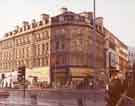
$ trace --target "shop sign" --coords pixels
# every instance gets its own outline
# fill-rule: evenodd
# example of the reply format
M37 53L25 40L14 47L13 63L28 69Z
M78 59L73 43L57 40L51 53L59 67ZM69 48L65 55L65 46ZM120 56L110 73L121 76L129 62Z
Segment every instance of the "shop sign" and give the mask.
M93 75L91 74L93 73L91 69L87 68L71 68L70 71L71 75L74 76L81 76L79 77L83 76L82 77Z

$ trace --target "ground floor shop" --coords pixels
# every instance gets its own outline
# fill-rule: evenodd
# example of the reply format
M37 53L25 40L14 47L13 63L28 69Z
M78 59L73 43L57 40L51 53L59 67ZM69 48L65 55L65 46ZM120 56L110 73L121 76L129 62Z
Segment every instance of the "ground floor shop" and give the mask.
M79 86L86 86L86 85L90 86L94 86L95 83L96 85L96 80L98 76L95 77L95 71L92 69L88 67L68 67L64 68L60 68L54 69L51 71L52 81L53 84L59 87L60 86L65 86L63 87L68 86L68 87L70 86L74 88L74 87ZM99 76L102 77L103 79L103 76ZM101 82L103 82L102 80Z
M104 84L105 75L103 71L99 74L98 71L100 72L100 70L95 70L89 67L81 67L77 66L71 67L60 67L54 68L47 66L49 67L40 67L31 69L27 69L26 67L26 79L29 83L27 84L32 85L37 85L35 86L45 85L52 85L54 87L69 87L74 88L84 86L92 86L90 87L97 85L97 81L101 86ZM17 81L18 74L17 71L13 71L15 72L2 73L0 74L4 74L4 79L3 81L8 85L12 85L10 83L18 82ZM8 81L8 84L7 83Z

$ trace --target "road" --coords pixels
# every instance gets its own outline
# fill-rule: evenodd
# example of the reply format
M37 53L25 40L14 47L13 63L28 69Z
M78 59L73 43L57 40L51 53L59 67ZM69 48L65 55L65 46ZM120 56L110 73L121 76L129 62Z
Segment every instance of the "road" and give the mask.
M85 90L67 89L49 89L47 90L28 90L27 89L25 98L24 99L23 92L24 91L18 90L8 90L6 91L10 92L10 96L7 98L0 98L0 106L33 106L105 106L104 94L104 90L94 90L96 89L89 90Z

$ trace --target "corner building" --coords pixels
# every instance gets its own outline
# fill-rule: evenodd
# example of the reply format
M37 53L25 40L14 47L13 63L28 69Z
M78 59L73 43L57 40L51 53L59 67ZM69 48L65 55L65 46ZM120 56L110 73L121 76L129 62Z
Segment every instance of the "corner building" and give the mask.
M30 24L28 22L24 21L21 26L16 26L15 30L11 32L5 34L5 36L0 42L0 69L1 73L12 72L10 71L16 70L20 66L25 65L28 70L33 70L33 72L37 70L42 70L41 75L44 79L46 73L47 71L47 77L50 83L55 82L60 82L61 84L65 84L69 81L78 81L83 80L87 78L90 79L94 79L101 83L104 83L105 77L105 70L106 66L105 63L106 59L105 48L105 35L106 37L105 29L103 25L103 17L96 17L96 32L94 35L93 24L93 12L88 12L76 13L69 11L65 8L61 8L60 13L56 16L51 17L46 14L41 14L41 20L37 22L36 20L32 20ZM95 64L96 67L94 67L94 60ZM96 38L96 42L95 40L94 36ZM46 72L44 73L42 75L42 72Z

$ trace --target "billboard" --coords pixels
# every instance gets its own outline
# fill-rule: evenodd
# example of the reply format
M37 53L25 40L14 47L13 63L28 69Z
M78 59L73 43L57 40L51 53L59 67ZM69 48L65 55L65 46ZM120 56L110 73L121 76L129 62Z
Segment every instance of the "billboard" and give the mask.
M26 78L28 78L37 77L39 81L48 81L46 82L50 83L50 68L48 67L38 67L40 68L26 69Z

